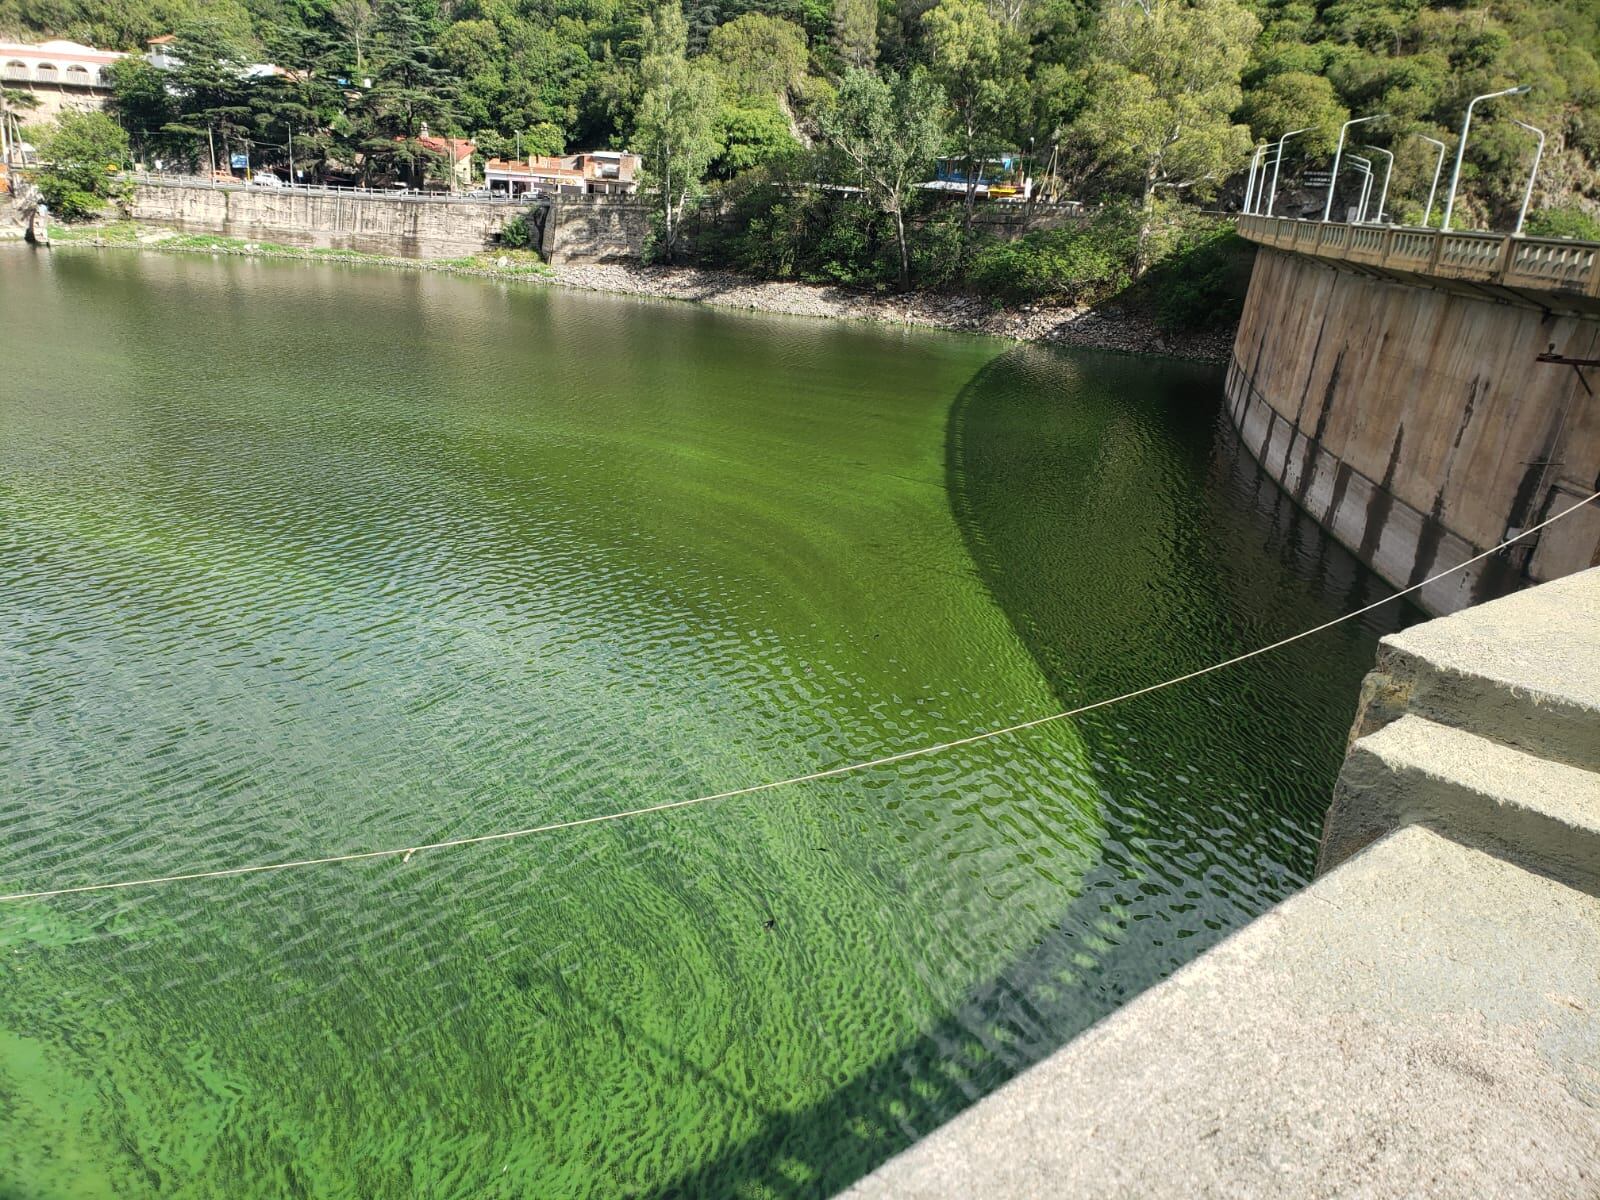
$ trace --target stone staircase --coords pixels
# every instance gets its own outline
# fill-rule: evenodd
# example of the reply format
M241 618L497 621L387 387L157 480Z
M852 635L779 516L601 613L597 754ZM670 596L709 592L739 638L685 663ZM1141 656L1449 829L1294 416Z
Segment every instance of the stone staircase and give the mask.
M1397 827L1417 824L1578 887L1593 890L1600 884L1600 567L1406 630L1383 640L1375 668L1366 679L1350 748L1324 829L1318 872L1327 871Z

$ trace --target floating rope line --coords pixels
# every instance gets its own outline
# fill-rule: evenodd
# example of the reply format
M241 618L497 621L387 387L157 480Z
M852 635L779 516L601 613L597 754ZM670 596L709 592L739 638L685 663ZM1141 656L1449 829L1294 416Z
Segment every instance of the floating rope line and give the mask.
M1015 734L1136 699L1262 656L1361 616L1381 606L1426 587L1495 554L1600 498L1599 490L1558 513L1522 531L1494 547L1383 598L1315 626L1217 663L1115 696L1001 728L862 761L711 794L627 810L506 831L398 847L262 864L181 873L140 879L114 881L0 895L1 903L249 875L399 856L406 863L417 853L506 841L692 807L864 771Z

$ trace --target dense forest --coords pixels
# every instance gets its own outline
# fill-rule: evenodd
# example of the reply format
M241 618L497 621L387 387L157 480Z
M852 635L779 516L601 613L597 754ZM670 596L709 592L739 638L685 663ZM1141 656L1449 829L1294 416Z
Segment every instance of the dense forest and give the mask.
M119 65L114 113L137 153L202 162L207 138L252 146L257 161L292 165L309 176L443 173L409 137L420 130L472 136L486 156L625 146L641 153L662 205L658 253L708 255L763 274L943 285L958 271L966 282L1036 296L1119 286L1180 244L1191 251L1211 235L1171 213L1205 204L1237 207L1253 144L1305 126L1283 156L1286 192L1305 168L1326 168L1340 124L1352 115L1387 114L1355 133L1396 156L1388 213L1418 222L1442 141L1452 148L1467 99L1517 82L1532 91L1481 107L1468 147L1456 223L1508 229L1522 198L1535 140L1513 117L1548 132L1530 231L1600 233L1600 0L1493 0L1486 4L1385 0L685 0L358 0L0 0L0 30L138 50L149 36L174 32L181 67L166 75L133 58ZM967 162L1010 153L1048 194L1104 205L1094 226L1031 239L1024 247L983 246L972 230L970 194L935 206L916 188L940 155ZM742 220L695 237L695 211L707 194ZM242 67L273 62L289 73L251 79Z

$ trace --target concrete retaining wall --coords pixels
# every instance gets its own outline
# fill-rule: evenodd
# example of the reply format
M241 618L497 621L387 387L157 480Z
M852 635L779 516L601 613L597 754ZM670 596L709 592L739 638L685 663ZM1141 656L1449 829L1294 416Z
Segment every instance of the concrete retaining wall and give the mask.
M639 259L650 227L651 204L643 199L612 197L555 197L541 205L490 204L464 199L395 197L245 188L139 183L134 190L130 214L137 220L235 237L419 258L448 258L477 254L493 247L506 223L522 214L541 222L541 252L552 263Z
M568 197L557 196L550 200L542 231L540 250L546 261L555 264L579 262L638 261L642 256L651 225L654 204L649 199L598 196Z
M140 185L135 188L131 204L133 219L226 236L418 258L456 257L478 253L491 246L506 222L526 211L520 207L438 199L409 199L227 187Z
M1589 397L1571 368L1534 361L1550 345L1566 356L1600 358L1600 318L1552 315L1533 306L1430 289L1263 247L1258 254L1226 386L1230 413L1250 451L1323 526L1393 584L1408 585L1490 546L1600 488L1600 404ZM1590 508L1511 553L1423 591L1421 601L1431 612L1449 612L1532 581L1553 579L1600 562L1600 512Z

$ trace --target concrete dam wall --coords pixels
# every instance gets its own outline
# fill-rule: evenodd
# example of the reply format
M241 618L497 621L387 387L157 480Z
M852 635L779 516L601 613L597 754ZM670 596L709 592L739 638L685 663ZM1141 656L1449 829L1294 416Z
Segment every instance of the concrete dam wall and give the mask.
M135 220L227 236L424 259L462 257L493 248L507 222L524 215L539 229L539 249L546 259L557 263L639 258L649 226L649 204L630 198L594 197L556 197L530 206L446 197L390 196L319 190L271 189L197 183L139 182L132 193L131 214Z
M1259 251L1227 381L1228 409L1246 445L1295 500L1371 567L1399 587L1419 582L1600 490L1600 407L1573 366L1537 360L1548 349L1573 358L1600 359L1600 318L1581 296L1540 296L1509 287L1398 274L1263 245ZM1422 590L1420 600L1433 613L1449 612L1533 582L1554 579L1600 562L1600 506L1591 506L1507 552Z

